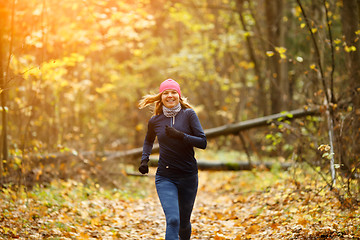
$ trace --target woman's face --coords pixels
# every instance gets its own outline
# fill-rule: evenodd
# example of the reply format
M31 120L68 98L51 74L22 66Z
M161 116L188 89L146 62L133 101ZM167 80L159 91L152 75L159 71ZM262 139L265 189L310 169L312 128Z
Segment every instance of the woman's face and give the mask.
M161 96L161 100L164 106L168 108L172 108L179 104L180 98L180 97L177 91L172 89L168 89L170 90L164 90Z

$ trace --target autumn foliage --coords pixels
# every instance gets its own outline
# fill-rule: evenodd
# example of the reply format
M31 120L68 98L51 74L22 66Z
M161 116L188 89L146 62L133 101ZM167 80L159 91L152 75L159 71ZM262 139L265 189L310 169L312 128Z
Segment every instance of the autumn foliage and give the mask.
M274 169L270 172L200 172L200 185L192 220L193 232L192 239L236 240L241 239L355 239L360 237L360 213L358 208L350 208L339 202L327 188L310 175L306 175L304 170L294 169L284 174ZM36 187L28 192L21 191L15 192L10 189L3 189L0 198L1 209L0 238L39 239L158 239L164 239L165 219L155 191L154 177L141 178L131 179L120 189L109 189L96 184L84 184L74 181L54 181L46 188Z

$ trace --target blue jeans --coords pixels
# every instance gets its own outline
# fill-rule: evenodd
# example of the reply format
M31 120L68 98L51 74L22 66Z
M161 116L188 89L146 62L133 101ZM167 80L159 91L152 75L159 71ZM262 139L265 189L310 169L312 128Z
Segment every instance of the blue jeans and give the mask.
M189 240L191 235L191 226L190 219L196 196L198 187L198 174L192 176L178 179L171 179L157 175L155 179L156 189L163 209L165 214L166 220L166 233L165 240L180 240Z

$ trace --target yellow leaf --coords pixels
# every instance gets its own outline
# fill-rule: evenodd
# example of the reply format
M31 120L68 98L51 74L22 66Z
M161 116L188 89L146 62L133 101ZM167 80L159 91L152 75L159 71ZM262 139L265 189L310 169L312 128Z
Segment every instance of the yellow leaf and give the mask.
M243 68L246 69L250 69L254 68L254 64L253 62L241 61L238 65Z
M266 54L268 57L272 57L274 54L274 52L272 51L267 51Z
M286 48L282 47L275 47L275 50L280 54L280 58L282 59L286 59L286 55L285 54L287 50Z
M246 230L247 234L253 234L257 233L260 227L259 225L252 225L251 227Z
M15 156L14 161L17 166L20 166L22 162L22 160L20 158L16 157Z
M286 48L282 47L275 47L275 50L279 53L281 54L286 52L288 50Z
M301 217L302 218L298 219L298 224L303 225L301 226L306 226L309 222L309 221Z
M86 233L82 232L80 235L81 239L88 239L91 237Z
M16 193L11 193L11 195L10 195L13 201L16 201L17 200L17 196Z
M353 52L351 51L355 52L356 51L356 47L354 46L349 46L351 47L345 46L345 51L348 52Z
M99 225L100 221L100 219L98 218L92 218L91 221L91 225L94 226Z
M270 227L273 229L278 229L279 225L280 224L274 222L270 224Z
M302 29L306 26L305 22L304 24L303 22L300 26Z
M244 37L246 38L250 36L251 35L250 32L245 32Z
M135 131L140 131L144 128L143 124L137 124L135 129L137 130Z
M314 70L316 67L316 65L315 64L311 64L310 67L310 69Z
M335 39L334 42L336 44L340 44L341 42L341 40L339 39Z

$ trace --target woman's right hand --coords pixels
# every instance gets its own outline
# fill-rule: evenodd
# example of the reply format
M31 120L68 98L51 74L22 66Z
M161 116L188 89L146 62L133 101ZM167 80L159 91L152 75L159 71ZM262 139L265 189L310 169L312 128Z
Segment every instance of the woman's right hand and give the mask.
M141 164L139 168L139 172L143 174L145 174L149 172L148 163L148 162L144 160L140 162L142 163Z

